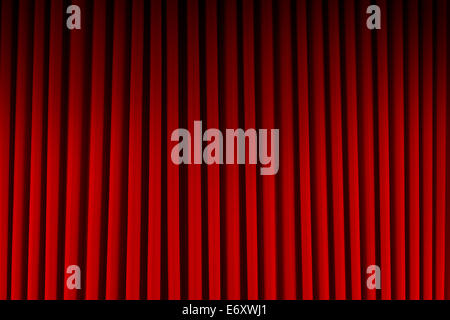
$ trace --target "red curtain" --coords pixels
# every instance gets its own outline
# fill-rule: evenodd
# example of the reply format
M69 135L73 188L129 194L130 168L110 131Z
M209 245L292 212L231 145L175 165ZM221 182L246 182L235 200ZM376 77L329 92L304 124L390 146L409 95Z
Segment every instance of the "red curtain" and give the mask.
M448 63L449 5L446 0L318 0L114 0L19 0L0 0L0 299L433 299L450 298L450 212L448 118L449 67ZM192 133L195 120L201 120L205 128L280 129L280 169L275 176L260 176L259 165L176 165L171 161L172 131L184 127ZM66 29L67 7L73 3L81 8L81 30ZM373 3L381 8L381 30L368 30L366 8ZM368 266L379 265L381 272L381 290L370 290L366 285ZM81 291L66 287L68 265L81 267Z

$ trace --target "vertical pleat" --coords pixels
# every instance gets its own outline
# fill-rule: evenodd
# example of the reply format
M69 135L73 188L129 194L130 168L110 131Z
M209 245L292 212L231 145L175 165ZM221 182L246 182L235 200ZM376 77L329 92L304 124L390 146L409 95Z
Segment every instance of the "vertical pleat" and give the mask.
M446 202L445 231L445 262L446 269L445 273L444 296L445 299L450 299L450 274L447 270L450 265L450 209L448 201ZM446 199L450 199L450 188L447 187L450 180L450 170L446 170ZM446 128L447 140L445 141L449 142L450 127L449 122L450 114L448 111L446 115L447 117ZM448 93L450 89L450 81L447 77L446 80L447 95L446 97L447 101L446 103L449 107L449 97ZM446 149L447 163L450 158L450 149L447 142ZM450 75L450 65L446 59L447 75ZM447 27L444 31L443 29L444 33L449 34L450 30L450 24L448 22ZM450 14L450 7L447 3L447 15ZM447 41L447 56L448 54L448 39Z
M374 143L373 104L374 98L372 81L373 77L372 50L372 44L371 31L364 27L365 19L357 19L357 46L358 52L357 56L358 106L358 140L359 146L360 194L361 252L362 256L363 274L366 274L366 268L372 265L376 265L375 254L375 218L374 153ZM364 286L363 294L363 298L368 299L376 299L376 292ZM368 7L371 1L358 1L356 7L358 11Z
M27 295L27 275L28 231L30 191L29 178L30 180L30 147L31 129L32 82L33 66L33 23L34 19L33 14L33 3L29 1L19 1L17 52L17 70L15 100L14 157L13 198L12 235L11 278L11 299L25 299Z
M308 61L311 68L309 72L310 87L309 96L311 108L310 120L311 164L311 177L314 181L311 192L312 202L313 258L313 262L314 270L313 275L315 288L314 297L321 299L329 299L329 276L321 276L329 274L328 239L328 200L326 196L327 192L327 168L326 159L327 155L326 144L325 94L324 89L325 74L324 65L324 53L323 4L319 1L313 1L309 4L308 13L314 17L309 23L308 28L310 34L314 34L314 38L309 38L309 57Z
M143 1L134 1L132 4L132 13L133 19L132 23L131 48L130 89L129 141L128 176L128 201L127 246L126 287L126 299L137 299L140 297L141 259L141 245L142 177L142 129L143 107L143 61L144 30L142 27L144 20L144 5Z
M345 232L344 199L343 163L342 104L341 65L340 45L339 32L333 32L340 29L339 5L338 1L329 1L328 6L326 9L328 14L328 29L326 31L328 42L324 45L328 46L328 53L332 53L328 63L328 93L329 97L328 101L329 119L329 135L331 147L331 171L327 174L331 174L332 194L332 224L333 228L332 233L333 248L328 250L333 250L333 262L334 270L330 270L334 284L334 292L330 292L331 296L337 299L346 299L346 276L345 272L346 268L345 255Z
M281 169L278 174L277 188L279 201L277 206L278 218L278 228L281 241L278 247L281 249L278 256L278 265L281 266L279 272L282 276L277 279L280 281L281 291L278 296L282 299L296 299L296 254L295 241L296 237L295 232L295 185L291 175L294 170L294 157L292 157L292 151L294 148L293 93L292 52L291 17L290 13L291 7L289 1L278 1L275 10L278 15L274 18L277 22L276 42L274 47L278 48L276 56L275 64L277 72L275 78L279 80L275 83L276 93L276 103L278 110L277 123L276 127L283 129L283 138L280 142L280 161L279 165Z
M257 34L259 38L256 42L260 45L257 49L258 55L257 74L257 103L260 107L258 128L275 128L274 99L274 61L273 50L274 46L273 31L273 23L272 8L273 4L271 0L263 0L259 2L258 19L259 24ZM260 250L262 256L263 266L263 299L277 299L277 266L276 237L276 199L275 195L276 189L274 176L260 176L260 194L262 222L262 228L263 244ZM270 142L268 134L266 141Z
M391 244L393 259L393 299L404 299L406 290L405 273L405 170L404 119L404 62L403 41L398 40L403 38L403 10L402 1L397 0L392 2L388 9L393 17L389 34L389 57L392 70L389 75L389 84L392 89L390 92L390 122L392 130L390 131L391 161L391 165L392 169L391 174L391 206L393 217L391 226L392 236Z
M309 99L309 87L308 74L309 70L308 57L308 38L307 25L306 0L299 0L297 3L296 17L297 45L297 66L298 88L298 121L299 149L300 159L299 163L300 197L300 230L301 236L300 240L301 244L301 274L302 280L301 284L302 290L301 298L309 300L313 298L313 291L312 274L313 270L312 263L312 240L311 217L311 188L310 165L309 112L310 114Z
M55 299L60 298L61 289L64 285L63 271L59 256L63 254L63 245L62 238L64 226L64 222L62 213L64 203L65 191L64 181L65 147L61 140L65 136L66 106L65 102L66 96L66 87L64 81L66 81L66 72L64 64L65 53L63 54L66 45L65 32L59 27L63 22L63 18L59 13L63 11L63 1L53 0L51 4L50 33L49 62L48 124L47 147L47 168L46 211L46 221L45 274L45 299Z
M106 168L104 161L107 151L105 147L107 140L105 133L105 124L107 105L107 99L106 95L109 85L106 75L107 61L107 56L106 31L107 27L106 6L106 1L95 1L93 9L92 62L92 73L90 123L89 154L89 181L88 194L87 229L86 268L86 299L98 299L105 296L100 292L104 290L104 285L101 274L105 269L103 254L104 244L104 233L105 227L103 224L106 216L105 195L108 187L104 180L104 175Z
M199 5L198 0L192 0L187 3L187 99L187 110L188 129L191 134L192 152L190 155L192 165L188 169L188 273L188 286L189 290L188 295L188 299L202 299L202 207L201 203L202 199L202 186L201 165L203 156L202 151L202 130L194 129L194 123L201 120L200 107L200 83L199 40Z
M405 57L406 61L405 102L405 115L407 118L405 119L407 138L405 150L407 159L405 165L407 169L406 176L407 185L406 194L407 200L406 205L408 213L407 220L409 222L407 226L408 241L407 262L409 266L409 276L406 280L409 284L409 292L406 293L410 299L420 299L420 189L420 169L419 156L420 152L419 148L420 144L419 109L419 58L418 41L419 37L418 28L418 1L411 1L405 17L408 30L408 36L406 40L407 47L405 47L407 54Z
M163 150L161 145L163 124L162 123L162 50L162 14L163 16L161 0L151 1L150 12L150 76L149 134L149 186L148 227L148 269L147 299L159 299L161 292L161 246L162 194L162 162L161 158ZM144 39L144 41L149 41L149 39Z
M223 178L221 193L222 198L221 203L223 210L224 217L221 221L224 225L224 241L225 251L221 257L225 257L225 262L226 269L224 270L226 282L223 298L230 299L240 299L241 295L241 277L240 234L240 208L239 203L240 199L239 170L239 166L235 164L237 157L237 150L233 143L234 155L233 164L228 164L222 168L221 175ZM238 91L238 53L236 0L231 0L222 3L222 21L221 34L223 43L221 45L223 52L219 54L221 66L219 69L219 87L220 108L219 115L222 120L220 124L224 137L223 149L228 149L226 146L226 128L239 128ZM227 154L228 150L224 151L224 160L227 164Z
M180 253L179 198L179 167L174 164L171 159L171 152L178 152L172 143L168 145L167 150L167 227L168 291L168 299L180 299ZM167 75L166 92L167 140L171 139L172 132L179 127L179 119L178 100L179 90L178 85L179 81L178 48L178 0L169 0L166 5L166 24L166 50L167 58L165 71Z
M448 53L447 44L448 40L447 27L447 2L440 0L435 3L436 21L435 27L436 46L435 44L436 53L435 76L436 82L435 93L434 93L436 101L435 130L436 149L435 156L436 166L435 175L436 195L435 199L436 205L435 228L436 232L434 241L435 257L434 281L435 281L434 299L444 300L445 287L445 248L447 244L445 241L446 209L446 166L448 162L446 157L447 139L447 111L448 107L447 96L447 79L448 75L447 64Z
M13 48L13 30L14 26L13 21L14 2L12 1L2 1L1 5L0 34L0 99L1 103L0 114L0 155L0 178L0 250L0 299L7 299L9 296L9 284L10 257L9 253L10 243L10 192L9 188L10 184L10 176L12 168L10 161L11 118L13 117L12 108L14 99L12 93L12 88L14 88L13 77L15 70L12 63L14 54L12 50Z
M245 200L246 226L247 228L246 233L247 237L246 241L247 253L247 289L248 299L257 299L259 295L259 285L258 281L259 277L258 268L258 218L257 189L257 166L249 164L245 168ZM253 0L242 2L242 17L246 17L242 23L243 29L242 42L243 68L242 75L244 83L243 86L243 92L245 123L245 129L256 128L255 89L255 62L254 15L254 6L255 4ZM257 150L252 151L257 153Z
M30 299L37 299L42 298L41 294L43 286L41 274L44 275L43 262L44 245L42 236L44 231L43 219L45 211L43 199L44 199L43 193L45 184L45 168L44 164L45 146L45 136L46 130L44 122L46 116L47 100L48 92L46 88L48 82L46 77L47 71L48 55L46 37L46 1L41 1L36 3L34 25L34 41L32 107L31 140L30 190L29 217L28 271L28 282L27 297Z
M129 107L130 51L129 31L130 15L130 3L124 0L114 1L114 28L112 75L111 124L110 151L109 194L108 219L106 297L108 299L124 299L125 289L126 241L127 219L126 221L127 204L126 197L127 193L128 167L128 120L129 116L127 111Z
M344 134L344 144L346 148L345 152L347 156L345 158L346 163L344 167L348 176L346 182L347 187L346 202L348 206L348 212L347 225L349 232L348 240L350 252L349 260L350 264L349 274L351 283L350 298L355 299L361 299L361 276L362 268L361 264L360 223L359 180L358 173L359 169L358 154L358 128L357 96L355 30L355 2L352 0L345 2L343 17L344 27L343 31L344 35L344 71L345 77L344 84L345 104L343 120L344 126L347 129Z
M208 263L209 299L220 299L222 290L221 279L221 247L220 243L221 235L221 230L220 226L221 218L220 195L221 190L220 175L220 169L218 164L208 165L207 174L208 224ZM208 128L219 128L219 87L218 74L219 70L218 61L218 51L217 4L217 0L209 0L205 2L205 33L206 79L206 99L207 119L206 123ZM208 142L213 137L206 135Z
M385 27L377 31L376 40L376 62L377 82L376 80L377 112L376 116L378 121L378 137L378 155L379 207L379 228L380 267L383 271L381 274L381 280L382 284L381 291L381 299L391 299L391 238L390 227L391 223L390 194L390 160L389 137L390 132L389 123L389 102L388 67L387 36L388 38L387 14L381 15L381 23ZM379 2L380 10L386 12L388 3L384 0Z
M81 266L83 261L82 254L85 250L82 247L82 236L84 236L84 227L82 220L85 210L85 190L82 186L82 178L87 175L86 168L83 166L86 153L85 138L84 140L85 132L83 128L88 126L87 121L89 119L86 112L86 108L89 95L86 84L86 79L90 76L89 71L89 62L85 53L89 35L86 20L84 31L77 31L70 34L70 47L68 71L68 95L67 150L66 197L65 220L65 250L64 271L71 265ZM71 299L79 298L79 292L70 289L64 285L64 299ZM86 4L82 1L75 3L78 5L84 6Z
M432 299L433 291L433 195L435 187L433 183L433 87L434 83L433 78L433 29L432 25L433 13L432 3L427 1L422 1L419 9L422 13L421 26L421 40L420 65L421 71L420 86L421 102L421 112L420 116L422 130L421 131L421 178L422 182L421 209L421 247L422 267L421 271L422 281L422 299Z

